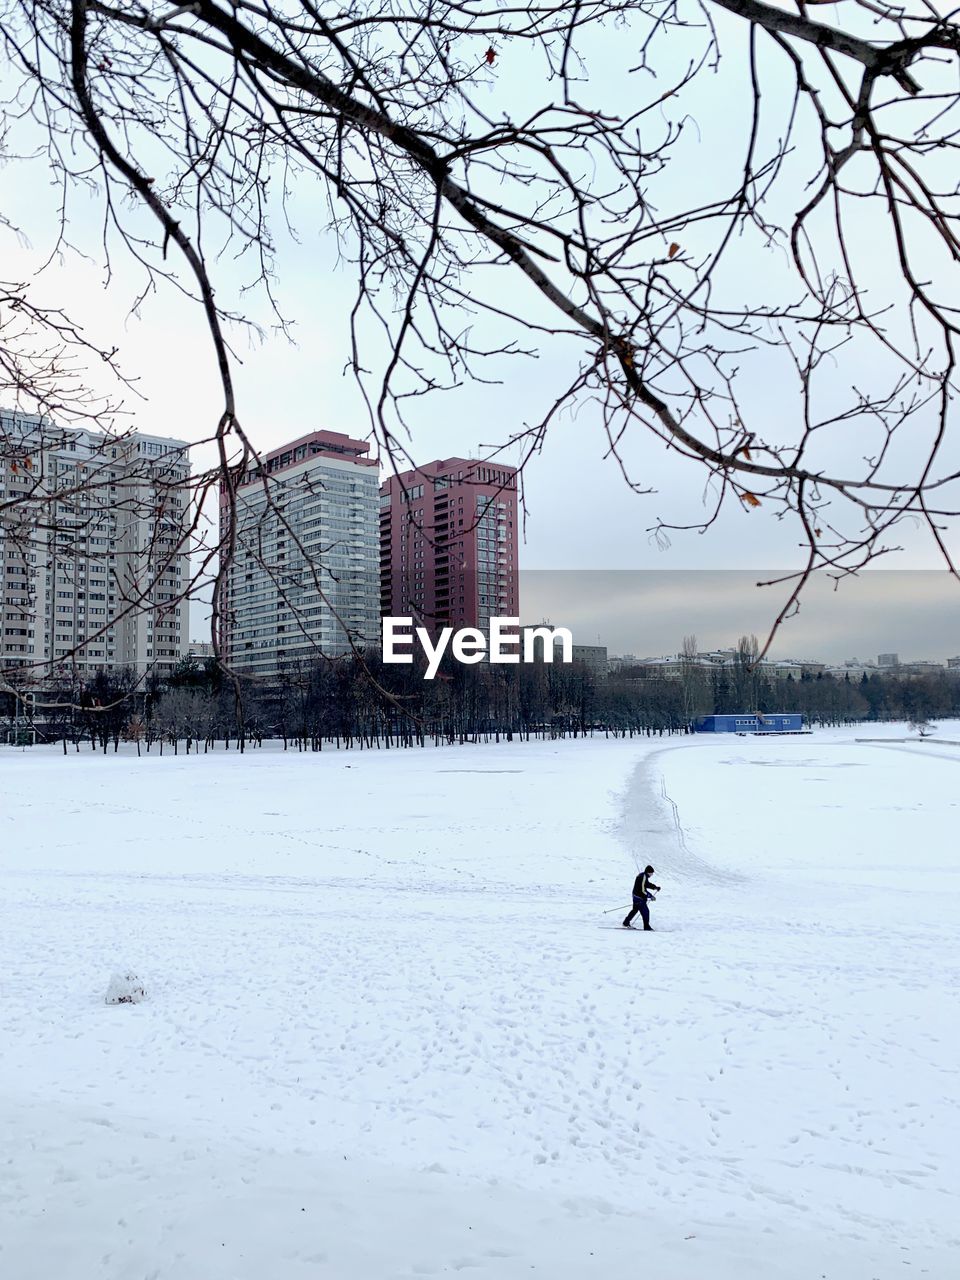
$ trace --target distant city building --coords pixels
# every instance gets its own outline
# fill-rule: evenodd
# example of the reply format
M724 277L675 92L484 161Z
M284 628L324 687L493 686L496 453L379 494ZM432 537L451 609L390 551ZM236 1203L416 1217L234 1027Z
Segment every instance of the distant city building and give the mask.
M826 674L839 679L861 680L864 675L894 675L908 677L942 674L948 670L960 672L960 657L948 660L947 666L931 661L901 662L897 654L881 654L877 664L851 659L835 665L805 659L761 659L757 665L758 672L771 680L800 679ZM698 653L694 656L674 655L626 660L622 658L610 659L610 670L622 669L627 664L643 673L669 679L681 679L686 669L698 669L708 674L734 670L739 661L736 648Z
M184 597L189 569L189 463L185 441L135 433L114 437L84 429L62 428L35 415L0 410L0 601L3 619L0 635L0 669L28 668L32 680L68 678L102 668L170 671L185 653L189 606Z
M636 666L640 660L636 655L630 654L612 655L608 658L608 670L612 673L618 672L626 668Z
M607 646L578 644L574 641L570 646L571 666L580 666L586 669L593 678L606 679L610 670ZM546 621L538 623L521 625L520 636L546 628L561 628L572 632L572 628L563 628L563 624L556 624ZM561 637L555 636L553 644L554 655L553 662L557 663L561 662ZM541 653L540 643L535 640L535 652L538 659Z
M849 659L839 664L826 667L826 673L837 678L861 679L865 675L869 676L877 674L878 668L876 664L853 659Z
M368 457L369 444L338 432L319 430L272 451L244 477L236 493L236 549L225 581L225 606L220 639L226 663L256 676L272 676L324 655L335 656L349 652L352 642L362 645L379 641L378 502L378 463ZM230 536L232 519L228 491L220 490L221 537Z
M776 679L785 679L789 677L795 680L807 676L816 676L824 673L826 669L826 664L818 661L794 659L763 659L759 665L759 669L764 673Z
M210 642L191 641L189 645L185 656L189 659L200 661L211 659L214 657L214 645Z
M737 649L725 649L698 653L692 656L674 655L634 660L632 664L647 674L669 679L681 679L686 670L697 669L708 674L735 668L740 661ZM826 669L823 662L795 659L775 659L763 658L757 665L757 671L771 679L785 679L789 676L794 679L820 674Z
M648 657L636 659L631 665L636 668L644 674L671 679L680 679L683 671L683 661L678 655L666 655L661 657Z
M897 668L897 675L912 677L919 677L931 675L941 675L945 673L946 669L943 664L931 661L920 660L906 663L898 663Z
M572 649L573 665L582 664L594 678L606 678L609 672L608 659L608 652L606 646L596 645L583 645L574 643Z
M897 654L880 655L877 666L854 658L832 666L818 661L795 659L761 659L757 665L758 672L771 680L800 679L825 674L839 679L846 678L860 680L865 675L894 675L908 677L941 674L955 665L960 675L960 658L948 660L947 668L940 663L929 661L901 663ZM729 649L699 653L692 657L673 655L632 660L630 665L647 674L669 679L681 679L686 669L699 669L707 674L734 670L739 660L736 649ZM611 670L614 663L623 664L624 659L611 659Z
M383 616L412 617L416 623L434 631L445 626L488 629L490 617L516 617L519 613L518 544L519 530L516 469L507 465L452 457L389 477L380 488L381 611Z

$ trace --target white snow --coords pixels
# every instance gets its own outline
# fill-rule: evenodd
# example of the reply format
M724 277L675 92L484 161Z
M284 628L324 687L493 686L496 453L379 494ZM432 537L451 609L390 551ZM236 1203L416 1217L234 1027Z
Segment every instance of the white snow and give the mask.
M937 739L902 744L904 725L790 738L644 739L299 755L274 749L171 757L0 749L0 1274L7 1280L375 1280L447 1274L572 1280L636 1266L655 1280L870 1280L955 1274L960 1220L960 1121L957 1110L960 745L960 726L941 726ZM651 861L661 888L650 935L618 928L636 869ZM139 974L150 999L107 1008L103 992L112 972Z
M108 985L104 1001L108 1005L115 1005L131 1003L140 1003L147 997L143 984L136 974L128 972L113 974Z

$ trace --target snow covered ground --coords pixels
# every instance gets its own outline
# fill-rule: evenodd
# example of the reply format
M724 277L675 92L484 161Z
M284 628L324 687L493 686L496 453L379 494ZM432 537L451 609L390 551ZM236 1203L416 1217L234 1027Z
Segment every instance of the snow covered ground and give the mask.
M594 1277L636 1266L655 1280L882 1280L954 1276L960 1238L960 1121L957 1107L960 745L856 743L856 736L908 737L902 725L799 737L600 741L298 756L274 749L173 758L0 748L0 1268L4 1280L382 1280L430 1275ZM650 860L663 887L648 935L617 926L637 868ZM132 968L146 984L146 1003L105 1005L110 975ZM960 742L960 724L937 734Z

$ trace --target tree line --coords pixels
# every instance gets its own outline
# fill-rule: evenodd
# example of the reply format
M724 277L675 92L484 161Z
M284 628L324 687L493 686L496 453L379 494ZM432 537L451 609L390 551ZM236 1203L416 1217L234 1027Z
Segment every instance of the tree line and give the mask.
M167 680L139 681L132 670L104 671L48 689L30 706L7 694L0 706L5 741L61 742L64 749L118 750L121 742L135 743L139 752L206 752L216 747L244 750L268 740L282 741L285 750L318 751L328 747L367 749L602 735L621 736L686 733L697 718L710 713L800 711L809 727L898 720L914 722L960 716L960 679L946 673L910 678L891 674L836 677L825 673L775 679L749 662L749 646L741 646L733 663L712 670L690 662L683 665L679 676L669 677L639 666L603 677L582 664L464 665L447 659L433 682L425 680L420 666L384 665L376 651L341 659L306 662L270 679L242 678L239 696L235 680L226 679L215 661L185 660Z

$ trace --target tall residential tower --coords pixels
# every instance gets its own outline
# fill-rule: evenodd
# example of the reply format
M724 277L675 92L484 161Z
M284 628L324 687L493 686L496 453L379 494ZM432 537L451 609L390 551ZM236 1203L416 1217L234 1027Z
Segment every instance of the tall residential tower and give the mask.
M184 654L188 637L189 518L189 462L184 441L132 433L114 436L84 429L61 428L35 415L0 408L0 671L22 671L26 680L42 680L124 667L168 673Z
M227 663L252 675L270 677L318 658L343 654L354 644L376 643L379 638L379 580L377 556L378 463L367 456L370 445L341 433L319 430L272 451L243 478L237 490L233 559L227 570L220 638ZM233 521L229 491L222 489L220 499L221 537L230 538Z
M412 616L418 624L435 630L442 626L488 628L491 616L514 617L519 616L517 470L505 464L451 457L390 477L380 489L381 608L383 616Z

